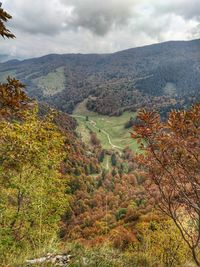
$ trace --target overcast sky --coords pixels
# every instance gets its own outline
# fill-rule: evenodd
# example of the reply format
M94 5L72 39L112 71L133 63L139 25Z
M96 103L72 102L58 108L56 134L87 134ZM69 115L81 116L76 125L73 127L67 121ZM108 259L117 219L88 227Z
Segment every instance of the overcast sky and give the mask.
M17 37L15 41L2 39L0 49L0 54L8 54L17 57L25 58L39 56L51 53L104 53L118 51L128 48L171 40L188 40L200 38L200 0L2 0L3 4L2 7L13 16L12 21L8 24L10 29Z

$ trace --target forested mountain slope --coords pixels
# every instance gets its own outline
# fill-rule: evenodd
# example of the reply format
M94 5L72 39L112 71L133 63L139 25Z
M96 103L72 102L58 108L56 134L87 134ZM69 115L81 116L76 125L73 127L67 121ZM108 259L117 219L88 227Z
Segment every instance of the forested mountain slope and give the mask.
M69 54L59 55L53 54L37 58L20 61L18 60L13 60L0 64L0 77L2 81L8 75L14 75L26 84L28 94L32 97L36 97L39 101L44 101L60 109L69 113L73 111L75 105L84 99L90 97L87 105L90 110L96 111L102 114L116 115L125 110L135 110L144 106L148 108L153 106L159 110L165 111L173 107L182 107L187 106L200 99L199 88L200 90L200 40L192 41L174 41L137 48L130 49L115 53L109 54Z

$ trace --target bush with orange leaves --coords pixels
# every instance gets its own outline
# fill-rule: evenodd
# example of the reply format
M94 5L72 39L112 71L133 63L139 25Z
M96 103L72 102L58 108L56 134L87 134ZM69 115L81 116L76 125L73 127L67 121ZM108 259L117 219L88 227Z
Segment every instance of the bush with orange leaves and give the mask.
M137 161L148 174L150 182L148 186L149 191L156 201L161 210L171 218L179 230L184 240L192 252L195 263L200 267L200 103L193 106L190 110L184 111L171 111L166 122L162 122L159 115L154 112L141 111L138 116L143 123L135 127L132 136L142 142L141 148L145 151L137 157Z
M134 233L129 230L131 229L126 229L125 227L121 226L118 227L114 229L110 232L110 240L115 248L118 249L124 250L128 248L132 243L136 241L136 238Z

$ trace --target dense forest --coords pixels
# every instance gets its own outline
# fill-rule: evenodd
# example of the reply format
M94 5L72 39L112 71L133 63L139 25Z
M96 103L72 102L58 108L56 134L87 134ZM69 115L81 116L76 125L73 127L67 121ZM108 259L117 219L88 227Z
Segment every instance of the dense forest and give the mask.
M143 110L138 112L138 118L131 118L124 127L130 129L132 137L138 141L140 152L136 152L127 147L119 151L115 149L104 149L95 132L90 131L90 143L84 143L76 131L77 123L75 119L63 112L35 100L26 94L24 83L15 78L7 77L6 81L0 83L0 248L0 266L30 266L27 260L43 257L48 254L72 254L70 263L51 262L41 265L37 264L33 266L77 266L125 267L134 266L139 267L196 266L200 266L200 231L199 227L200 211L199 179L200 135L200 105L196 104L184 110L172 110L164 122L158 112ZM142 81L138 81L142 88L149 88L153 98L148 98L139 91L133 91L137 98L134 109L139 110L138 99L150 104L158 110L179 104L174 100L157 92L152 93L156 82L151 75L150 88ZM94 93L96 95L88 100L88 108L101 112L98 108L100 107L109 114L116 114L111 105L113 99L116 104L121 95L116 92L116 100L111 93L114 87L107 87L109 93L105 101L95 92L84 91L78 100L78 91L72 91L68 86L77 102ZM0 7L0 33L3 37L16 38L4 25L12 17ZM2 64L0 68L11 67L22 66L19 61ZM27 69L27 76L33 75L37 78L37 70ZM26 83L26 92L33 93L31 83ZM117 111L123 112L123 101L117 105ZM109 157L112 163L108 166L103 163ZM46 62L44 58L40 60L41 71L45 70L41 61ZM99 84L97 92L105 93ZM160 84L162 84L163 71L160 71ZM117 66L115 72L123 76ZM128 71L129 66L124 65L124 72ZM146 53L153 48L147 46ZM111 56L118 59L118 53ZM106 56L102 56L102 60L108 60ZM45 68L46 76L50 69ZM123 95L130 91L122 90ZM94 59L100 56L90 55ZM182 103L187 106L183 97ZM160 46L161 51L166 44ZM183 93L187 90L183 85ZM174 91L172 87L165 89ZM58 58L52 55L52 60ZM180 95L176 91L178 100ZM128 82L123 85L128 87ZM195 46L200 44L194 42ZM74 78L74 82L79 82ZM199 87L194 87L194 91Z
M171 108L187 108L200 99L199 93L200 75L199 60L200 40L194 40L185 42L169 42L137 48L130 49L111 54L68 54L60 55L52 54L38 58L23 60L13 60L0 64L0 78L5 78L9 75L14 75L27 86L26 91L30 97L36 98L40 101L46 102L60 110L71 114L76 104L88 98L88 108L101 114L108 115L119 115L125 110L134 111L140 108L153 108L165 115Z

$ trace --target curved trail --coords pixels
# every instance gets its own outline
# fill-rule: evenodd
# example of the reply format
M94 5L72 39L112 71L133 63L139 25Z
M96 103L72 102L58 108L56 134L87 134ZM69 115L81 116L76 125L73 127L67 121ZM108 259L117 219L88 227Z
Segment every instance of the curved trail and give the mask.
M96 126L96 122L90 119L88 122L93 126L91 127L93 127L99 131L99 130L107 137L108 141L112 148L119 150L123 150L123 147L117 146L112 143L109 133L107 132L103 129L99 128ZM72 117L85 119L85 116L77 115L72 115Z

